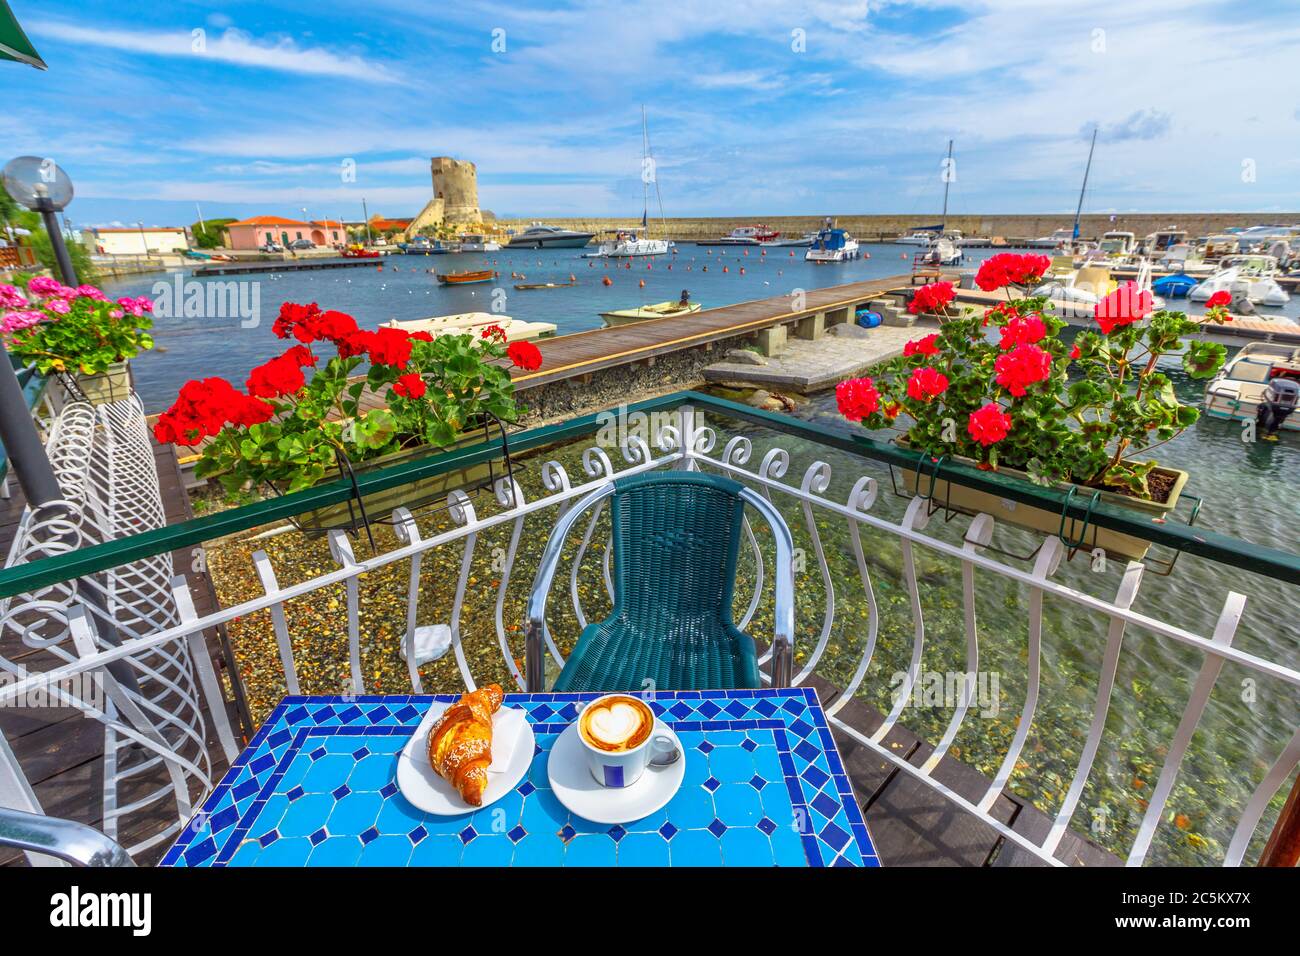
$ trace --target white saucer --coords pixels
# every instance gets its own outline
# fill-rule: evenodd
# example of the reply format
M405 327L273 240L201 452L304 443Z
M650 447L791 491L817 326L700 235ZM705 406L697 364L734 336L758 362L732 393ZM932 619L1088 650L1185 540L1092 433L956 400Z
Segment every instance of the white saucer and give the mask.
M622 824L642 819L666 805L679 790L684 778L687 754L673 730L656 718L654 733L665 735L673 741L681 755L674 763L666 766L648 766L637 783L625 788L607 788L597 783L591 774L575 722L558 736L548 757L548 779L557 799L568 809L584 819L601 824Z
M401 793L414 807L436 815L454 816L470 813L488 806L510 793L524 777L530 767L535 748L535 737L530 723L525 718L512 752L502 772L489 771L488 784L484 793L482 807L468 805L454 787L434 771L426 755L429 730L450 704L435 701L399 756L396 778ZM512 708L501 707L494 716L494 723Z

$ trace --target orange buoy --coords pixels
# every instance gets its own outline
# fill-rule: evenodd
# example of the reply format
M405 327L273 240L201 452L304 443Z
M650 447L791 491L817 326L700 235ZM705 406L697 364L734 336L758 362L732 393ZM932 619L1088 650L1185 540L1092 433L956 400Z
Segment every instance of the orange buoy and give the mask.
M606 286L612 286L612 280L609 276L602 277L602 284Z
M729 272L729 267L725 266L724 266L722 271L725 273Z
M789 252L789 256L793 258L795 254L793 250Z
M569 274L568 278L570 282L576 282L576 278L574 274Z
M706 265L702 266L702 272L707 272L708 267L706 266L708 265Z
M646 284L644 279L643 279L639 281L639 286L640 288L644 288Z
M745 269L746 268L742 267L739 270L739 274L744 275L745 273Z
M376 266L377 271L382 272L383 270L383 266L384 265L380 264Z

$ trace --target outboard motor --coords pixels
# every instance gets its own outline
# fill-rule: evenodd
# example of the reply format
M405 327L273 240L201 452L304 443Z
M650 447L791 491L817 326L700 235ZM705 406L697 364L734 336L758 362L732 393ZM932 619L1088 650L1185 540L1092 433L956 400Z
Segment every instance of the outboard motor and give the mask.
M1230 305L1230 311L1237 315L1254 315L1256 311L1254 304L1248 299L1249 283L1243 280L1232 283L1231 290L1232 299Z
M1278 432L1289 415L1294 412L1300 400L1300 384L1288 378L1277 378L1271 381L1263 393L1257 411L1257 431L1265 440L1276 441Z

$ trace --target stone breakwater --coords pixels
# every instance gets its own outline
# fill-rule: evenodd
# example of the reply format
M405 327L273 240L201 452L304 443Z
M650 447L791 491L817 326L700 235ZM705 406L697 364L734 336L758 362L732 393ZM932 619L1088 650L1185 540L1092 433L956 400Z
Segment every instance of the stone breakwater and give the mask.
M1272 213L1200 212L1160 212L1111 215L1094 214L1081 216L1080 227L1082 236L1094 238L1109 230L1129 230L1140 237L1173 224L1194 236L1214 234L1230 227L1300 222L1300 212ZM683 242L717 238L740 226L763 223L785 235L798 236L817 230L825 216L754 216L699 218L671 218L651 221L651 228ZM948 226L973 236L1001 236L1007 238L1037 238L1072 225L1073 212L1020 215L998 214L949 215ZM938 222L938 215L916 214L836 215L837 224L862 239L890 239L909 229ZM546 223L562 228L596 233L641 225L638 218L545 218ZM503 219L496 222L502 229L522 230L534 220Z

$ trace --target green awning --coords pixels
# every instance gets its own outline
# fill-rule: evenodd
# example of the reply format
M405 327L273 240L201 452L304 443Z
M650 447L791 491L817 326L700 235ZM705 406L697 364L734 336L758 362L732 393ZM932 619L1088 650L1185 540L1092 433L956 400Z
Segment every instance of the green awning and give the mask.
M47 65L35 50L25 35L5 0L0 0L0 60L10 60L27 64L42 70L47 69Z

